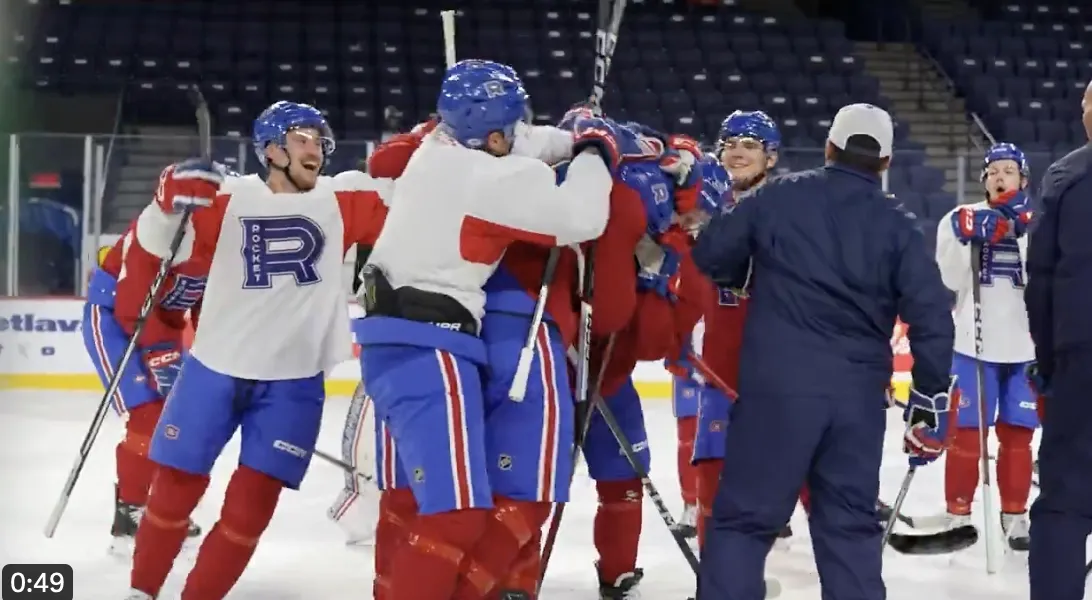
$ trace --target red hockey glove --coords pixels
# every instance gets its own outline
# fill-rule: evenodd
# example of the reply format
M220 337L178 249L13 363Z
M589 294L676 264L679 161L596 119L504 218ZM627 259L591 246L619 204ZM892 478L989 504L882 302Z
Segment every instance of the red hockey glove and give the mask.
M967 207L956 210L952 215L951 222L956 237L964 244L974 241L986 244L994 244L1005 238L1011 230L1012 224L1001 212L991 209L983 209L977 210Z
M229 174L227 168L221 164L200 159L190 159L167 167L161 174L154 200L163 212L169 214L176 214L188 209L195 209L211 206L225 177Z
M1014 233L1018 236L1024 235L1033 216L1028 195L1022 190L1015 190L1005 193L989 201L989 205L1001 213L1008 219L1012 221Z

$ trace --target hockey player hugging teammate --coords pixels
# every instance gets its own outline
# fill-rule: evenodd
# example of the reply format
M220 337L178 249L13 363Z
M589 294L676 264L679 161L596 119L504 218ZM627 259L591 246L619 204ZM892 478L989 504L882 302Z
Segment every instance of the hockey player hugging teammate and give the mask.
M392 552L385 598L424 600L485 597L498 586L521 548L545 519L538 496L563 500L564 487L534 476L534 472L558 468L573 443L561 426L550 432L544 423L553 417L544 410L526 423L514 422L510 426L536 429L524 435L526 444L511 461L528 460L527 472L507 480L511 486L523 485L526 496L498 496L490 481L488 426L483 368L491 354L480 335L487 302L483 288L511 244L521 241L546 248L594 239L603 232L608 217L611 172L617 170L623 155L638 152L631 134L609 121L586 114L570 120L572 159L565 182L557 186L554 171L542 161L513 154L513 144L528 104L522 84L511 67L485 61L462 61L446 72L438 102L439 126L424 138L398 181L395 202L363 274L362 296L367 316L353 325L361 348L362 379L397 450L397 462L414 495L418 510L403 541ZM560 461L540 452L545 435L553 435ZM543 344L541 361L555 360L554 343ZM531 373L544 373L542 362ZM559 383L557 375L543 387ZM498 543L508 550L495 552Z
M255 119L253 138L256 154L269 171L269 178L226 176L222 166L198 160L170 166L164 171L153 203L142 211L134 232L145 248L164 254L187 211L192 210L183 255L209 268L192 276L207 277L203 306L191 353L185 358L151 441L150 458L159 465L136 538L129 600L149 600L158 596L189 530L189 517L207 488L213 464L237 429L241 429L241 458L229 482L220 517L205 539L180 596L185 600L218 600L225 597L240 577L272 517L283 488L297 489L308 467L322 417L325 370L351 357L346 295L341 279L342 257L353 243L371 244L386 211L383 199L391 184L352 170L332 178L319 175L334 146L333 135L319 110L307 105L278 101Z
M985 402L986 427L994 427L998 439L997 478L1001 503L1001 522L1012 549L1026 550L1029 542L1026 512L1032 474L1031 440L1038 423L1035 399L1024 374L1026 366L1034 359L1034 349L1029 330L1023 295L1026 279L1026 228L1032 214L1025 191L1029 174L1025 155L1013 144L1003 143L992 146L985 157L982 175L987 200L954 209L938 226L936 257L946 286L956 292L956 342L952 369L962 393L957 422L945 468L945 493L948 513L954 526L968 523L979 476L980 443L978 402ZM972 264L974 260L980 261L981 323L977 325L972 294ZM976 355L976 327L981 327L982 355ZM976 389L976 369L983 369L983 390Z

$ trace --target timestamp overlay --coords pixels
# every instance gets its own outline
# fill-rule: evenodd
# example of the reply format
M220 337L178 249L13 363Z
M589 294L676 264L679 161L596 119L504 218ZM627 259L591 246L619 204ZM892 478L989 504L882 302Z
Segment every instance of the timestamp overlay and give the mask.
M73 568L67 564L6 564L2 570L2 581L0 581L0 600L74 600L74 585Z

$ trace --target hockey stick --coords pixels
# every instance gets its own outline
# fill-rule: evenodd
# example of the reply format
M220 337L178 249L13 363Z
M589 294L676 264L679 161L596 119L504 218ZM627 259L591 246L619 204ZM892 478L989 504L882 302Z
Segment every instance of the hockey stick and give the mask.
M892 508L892 514L898 515L908 493L910 485L916 473L917 465L911 465L908 469L905 475L895 502ZM892 535L897 519L888 519L885 528L881 545L881 551L887 546Z
M111 399L117 394L123 372L135 351L138 341L161 288L173 264L184 238L191 211L188 207L182 214L180 223L170 244L168 256L162 261L138 314L132 336L115 368L80 448L61 493L47 522L44 533L47 538L53 537L74 490L75 486L104 422ZM211 160L211 119L208 105L196 84L190 90L190 96L195 106L202 160Z
M590 102L596 109L600 109L605 90L605 82L611 63L627 0L599 0L598 17L595 44L595 54L592 90ZM534 354L534 341L541 326L550 284L554 280L561 249L557 247L551 249L542 276L539 293L525 345L521 350L515 376L509 391L509 397L514 401L522 401L526 391L527 383ZM594 241L584 251L585 270L589 273L594 273ZM584 290L590 292L590 286Z
M346 462L320 450L316 449L313 452L314 456L324 460L330 464L339 468L340 468L351 475L355 476L367 482L372 482L374 478L358 471Z
M890 508L895 518L888 518L883 536L882 548L889 546L899 553L913 555L922 555L945 554L964 549L976 543L978 538L978 533L975 527L968 525L935 534L919 535L896 534L893 530L917 469L916 464L908 467L894 505Z
M1000 557L996 555L997 545L993 539L995 531L991 519L994 514L993 490L988 453L988 427L986 423L986 404L984 388L985 375L982 357L984 352L982 314L981 283L981 264L985 250L982 244L975 242L970 246L970 256L972 279L973 320L975 344L975 356L978 424L979 432L981 482L983 507L986 514L984 535L986 547L986 569L988 574L995 574L999 567Z

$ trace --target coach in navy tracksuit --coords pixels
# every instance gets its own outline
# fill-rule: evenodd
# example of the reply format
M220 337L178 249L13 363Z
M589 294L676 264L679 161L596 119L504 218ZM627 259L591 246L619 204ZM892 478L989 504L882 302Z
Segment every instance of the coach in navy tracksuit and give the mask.
M1029 569L1031 600L1078 600L1084 597L1085 579L1086 541L1092 530L1092 322L1092 203L1092 142L1055 162L1044 176L1041 188L1042 210L1033 225L1027 256L1028 282L1024 293L1031 335L1035 344L1036 362L1029 374L1033 384L1044 396L1039 397L1042 433L1039 450L1040 494L1031 509L1031 539ZM1082 100L1084 127L1092 141L1092 83Z
M880 177L891 161L893 130L890 114L869 104L844 106L833 120L828 139L825 167L775 178L728 212L714 218L698 239L692 255L698 267L719 284L750 292L741 356L738 403L734 408L727 434L724 466L701 563L698 600L757 600L764 597L763 574L767 552L794 511L798 492L806 481L811 491L810 525L824 597L880 600L886 596L881 573L881 529L875 512L885 426L885 395L893 371L890 338L898 315L908 324L913 360L912 425L906 436L917 465L939 457L949 406L949 379L954 333L948 293L916 219L881 190Z

